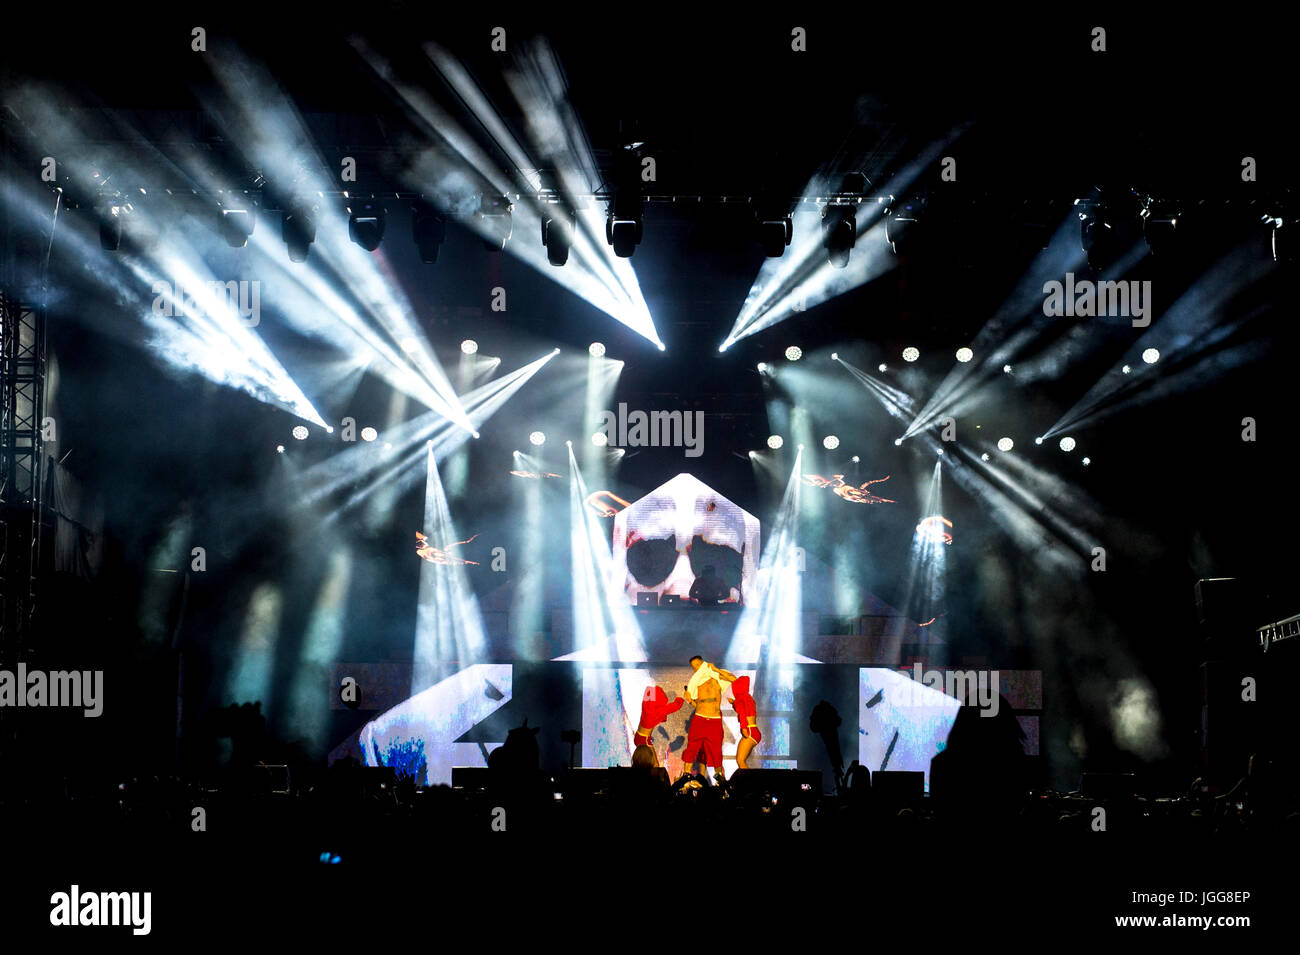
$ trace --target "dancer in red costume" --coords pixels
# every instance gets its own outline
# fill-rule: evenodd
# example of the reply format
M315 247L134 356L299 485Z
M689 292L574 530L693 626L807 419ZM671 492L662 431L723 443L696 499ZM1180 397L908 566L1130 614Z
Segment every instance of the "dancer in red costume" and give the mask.
M633 747L644 745L653 746L651 735L654 729L670 715L677 712L684 704L684 698L679 697L670 704L663 689L657 685L647 686L643 698L639 726L633 738Z
M746 761L749 754L761 740L761 733L756 724L756 703L750 691L750 676L741 676L732 683L731 688L734 697L732 701L740 726L741 738L738 742L736 759L738 768L749 768Z

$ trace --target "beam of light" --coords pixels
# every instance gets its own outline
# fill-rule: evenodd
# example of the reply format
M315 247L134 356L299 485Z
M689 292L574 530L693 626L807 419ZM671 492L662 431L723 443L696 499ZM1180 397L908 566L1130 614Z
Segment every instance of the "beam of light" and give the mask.
M1091 424L1118 412L1219 380L1219 374L1263 355L1268 347L1263 341L1248 342L1227 350L1223 344L1267 310L1260 307L1237 319L1226 322L1223 312L1242 289L1262 279L1274 265L1257 257L1247 246L1238 246L1207 271L1128 348L1123 362L1118 362L1044 433L1044 439ZM1159 350L1160 361L1153 365L1137 359L1149 347Z
M237 703L262 701L264 716L273 700L271 678L283 615L283 597L278 584L265 582L256 586L250 597L232 662L227 675L223 700Z
M293 497L296 507L315 507L343 488L365 481L366 485L325 519L335 519L378 489L386 488L400 495L420 473L414 464L422 459L420 453L424 444L432 441L435 454L444 459L468 440L469 432L431 411L386 430L382 441L361 442L305 470L296 482ZM558 353L553 351L464 395L462 401L473 429L481 427Z
M424 125L432 143L408 167L406 176L445 211L485 238L492 238L477 211L478 196L485 191L518 197L513 212L513 237L505 250L664 350L629 260L617 258L604 239L602 211L580 208L576 197L591 193L601 181L575 114L566 101L561 74L548 48L538 43L531 53L521 50L507 79L527 119L530 139L539 162L533 162L458 62L435 43L424 44L425 54L511 167L506 170L421 88L398 77L393 67L362 41L353 40L357 51ZM568 265L551 267L540 241L543 219L558 209L536 201L537 182L524 171L546 166L555 168L563 209L577 213Z
M522 659L543 659L544 648L533 643L546 628L543 614L548 570L545 546L548 523L542 497L548 491L543 480L522 481L523 515L521 531L522 552L514 556L514 566L509 569L510 578L516 582L510 610L511 632L516 642L516 655ZM526 469L539 473L542 469L535 460L521 455L521 461Z
M922 523L913 534L910 548L908 572L902 608L906 617L892 618L891 631L886 636L889 641L908 642L903 632L896 632L899 626L905 626L907 618L921 622L935 620L926 627L925 641L937 644L936 650L942 654L947 638L944 600L946 589L945 571L946 551L944 541L921 528L930 526L925 521L943 514L942 463L936 460L918 519Z
M193 534L193 519L189 512L181 512L173 518L150 556L147 574L142 582L137 623L146 641L155 645L170 645L172 635L166 631L169 616L177 585L185 586L178 578L188 574Z
M470 584L466 565L454 563L445 564L420 561L419 597L413 659L412 696L469 666L483 662L486 640L478 601ZM459 533L452 518L432 447L426 454L427 470L423 528L430 541L440 548L469 536ZM413 538L410 543L412 559L416 559Z
M881 217L885 205L875 202L862 202L856 209L856 242L847 267L840 270L829 264L823 243L820 212L796 212L793 218L795 226L793 241L782 257L765 260L728 334L719 347L722 352L738 340L768 328L800 312L866 284L893 268L896 259L885 241L885 228ZM933 163L961 130L955 130L942 140L929 145L916 159L893 176L878 192L904 196L928 165ZM810 180L804 195L819 195L839 188L819 174Z
M368 532L373 534L384 528L391 526L391 521L398 494L397 488L389 482L376 488L367 503L365 514L363 519ZM406 416L409 399L404 392L394 389L390 393L384 424L378 439L373 445L388 453L392 453L395 447L390 436L391 432L398 428Z
M597 486L604 486L607 476L606 465L612 460L606 449L610 444L600 445L592 442L590 437L600 431L604 411L610 408L617 384L624 367L624 362L595 355L588 354L583 421L583 449L582 468Z
M1072 210L1056 230L1047 247L1039 252L1015 288L977 334L969 346L978 360L955 364L919 411L905 432L905 438L931 427L941 417L960 414L968 410L981 387L1002 374L1007 374L1012 362L1043 337L1053 325L1066 320L1043 315L1044 284L1083 266L1085 259L1078 240L1078 217Z
M729 668L758 664L763 672L770 665L818 662L802 655L802 588L798 550L798 535L802 458L802 452L797 452L788 477L780 508L763 550L752 596L747 598L725 658Z
M350 551L336 548L329 557L307 624L289 688L286 727L291 737L305 739L310 752L318 752L327 745L330 726L330 696L328 692L331 666L335 663L343 644L348 592L352 577L353 560Z
M644 662L647 658L642 635L631 606L622 590L613 587L610 578L612 559L611 541L599 518L587 503L589 492L571 447L569 451L570 485L570 530L572 597L575 651L556 659L564 660Z
M880 379L865 372L841 358L839 362L867 391L877 398L890 416L906 425L914 420L915 401L911 396Z
M369 253L350 241L342 210L329 209L321 202L309 268L284 268L282 248L273 257L268 246L275 242L270 229L256 230L252 241L288 274L304 277L317 316L326 303L325 324L299 310L285 310L288 315L297 314L308 326L338 337L340 323L369 347L364 352L378 356L388 372L401 381L401 369L413 367L426 387L411 395L466 429L473 431L446 375L415 320L414 311L381 252ZM212 110L230 143L243 152L253 167L266 170L274 182L293 185L310 196L337 190L337 184L322 172L326 168L299 113L265 69L232 52L208 60L227 97L229 108ZM323 294L325 286L344 289L360 309L361 316L343 296Z

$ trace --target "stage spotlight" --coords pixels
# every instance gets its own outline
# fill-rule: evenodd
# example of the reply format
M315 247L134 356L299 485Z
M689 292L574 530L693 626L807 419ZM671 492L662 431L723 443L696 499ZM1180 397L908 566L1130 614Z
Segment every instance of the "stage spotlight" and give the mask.
M838 353L834 352L831 355L831 360L838 360Z
M276 449L277 453L281 453L281 454L285 453L285 447L282 445L277 445Z
M377 439L378 433L376 429L372 427L364 427L361 432L361 437L363 441L371 442Z
M1000 451L1007 452L1012 450L1014 446L1013 440L1009 437L1002 437L997 441L997 446Z
M989 454L986 452L981 454L981 460L988 461L990 458Z
M293 428L291 433L294 438L298 440L304 440L309 436L309 432L308 428L302 425L298 425Z
M1131 365L1126 365L1119 370L1127 375L1133 369Z
M1091 461L1089 457L1084 457L1082 460L1082 465L1086 466L1090 465Z
M860 462L860 457L856 455L851 457L851 462L856 464Z
M243 208L229 207L224 206L218 209L218 230L230 248L244 248L255 229L255 217L253 202L245 202Z
M567 439L565 443L567 448L572 448L572 441Z
M920 197L904 202L900 202L891 197L890 205L885 212L886 239L895 254L906 254L914 244L919 222L926 206L926 198Z
M903 443L903 439L901 438L897 438L893 441L895 446L899 446Z
M327 433L333 434L332 433L334 432L334 428L331 426L327 426L326 429Z
M115 197L104 206L100 218L99 232L101 247L107 251L118 251L121 244L125 222L132 214L133 208L129 202L122 201L119 197Z
M1012 373L1012 366L1009 364L1004 364L1002 369L1003 373L1008 374Z
M461 351L468 356L477 353L479 347L477 342L471 339L462 340L461 347Z
M307 260L310 246L314 241L316 233L315 215L317 210L315 205L302 200L294 200L282 213L282 239L286 245L290 262L301 263Z
M347 209L349 216L349 238L357 245L370 252L376 251L381 244L385 229L385 209L372 199L350 200Z
M530 443L535 446L539 446L543 445L546 439L544 432L540 431L534 431L530 433L529 438Z
M759 242L767 257L780 257L791 243L793 235L793 225L787 200L771 197L764 197L756 202L754 211Z
M512 233L512 217L513 205L507 196L487 193L482 193L480 197L478 216L485 233L484 244L489 251L499 251L503 250Z
M799 444L798 446L797 444L797 450L801 452L805 449L803 444Z
M603 357L606 353L606 349L603 343L595 342L590 345L588 350L590 355L597 358Z
M823 245L826 249L829 263L835 268L846 269L857 238L856 227L856 211L868 186L867 178L859 173L850 173L843 178L839 192L829 200L822 213Z
M573 237L576 231L576 221L573 213L564 211L556 205L551 207L554 214L544 217L541 224L543 246L547 251L547 259L552 266L561 267L566 264L572 244Z
M1062 451L1069 452L1073 450L1076 446L1076 442L1074 438L1067 436L1061 438L1059 442L1059 446Z
M1041 445L1043 442L1043 438L1041 437L1036 437L1033 442L1037 445Z
M766 373L768 369L768 366L765 362L761 362L756 366L759 373Z
M591 437L592 444L598 447L604 447L608 445L608 436L603 432L596 432Z
M770 435L766 442L769 449L778 450L783 447L783 438L779 435Z
M973 357L973 350L968 347L962 347L957 350L956 355L956 359L960 362L965 363L971 361Z
M839 445L839 440L837 436L833 435L828 435L823 440L823 446L829 450L835 450Z
M919 359L919 349L909 346L902 351L902 356L905 361L914 362Z
M614 249L616 255L621 258L630 258L643 236L643 214L644 198L641 191L639 144L626 145L615 154L614 183L613 198L608 207L606 226L607 241Z
M433 206L425 202L418 202L412 208L412 235L422 264L436 264L439 248L445 239L446 231L445 219Z
M944 450L942 448L938 448L937 450L936 448L936 453L941 456L944 454Z
M1159 360L1160 354L1158 350L1154 348L1149 348L1143 351L1142 356L1143 361L1148 364L1154 364Z
M884 362L878 365L878 371L881 373L885 373L887 370L887 366Z
M785 357L790 361L796 361L800 360L803 354L801 349L797 346L789 346L785 351Z

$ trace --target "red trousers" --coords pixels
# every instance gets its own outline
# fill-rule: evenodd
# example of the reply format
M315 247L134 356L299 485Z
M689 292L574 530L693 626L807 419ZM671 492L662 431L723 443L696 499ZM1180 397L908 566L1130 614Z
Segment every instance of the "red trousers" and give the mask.
M721 717L709 718L694 714L691 719L687 744L682 756L683 765L689 769L699 758L709 767L722 768L722 753L723 724Z

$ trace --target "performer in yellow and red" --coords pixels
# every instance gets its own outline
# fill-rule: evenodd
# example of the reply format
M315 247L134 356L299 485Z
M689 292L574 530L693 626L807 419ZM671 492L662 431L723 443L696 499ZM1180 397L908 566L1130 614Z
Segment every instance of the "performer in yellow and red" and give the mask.
M740 725L741 738L738 742L736 757L738 768L749 768L746 761L749 754L761 741L761 733L756 724L756 703L750 691L750 676L741 676L731 684L731 690L734 696L732 703Z
M653 746L651 735L654 729L670 715L677 712L684 704L684 698L679 697L670 704L663 689L657 685L651 685L646 688L643 698L639 726L633 738L633 748L640 745Z

